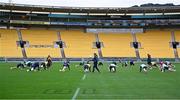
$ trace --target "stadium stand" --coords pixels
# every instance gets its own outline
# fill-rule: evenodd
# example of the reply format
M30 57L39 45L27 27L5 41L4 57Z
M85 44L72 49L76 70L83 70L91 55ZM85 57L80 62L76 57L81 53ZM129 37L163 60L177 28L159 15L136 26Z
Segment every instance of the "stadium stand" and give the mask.
M151 54L153 57L158 58L172 58L174 57L173 50L174 49L170 48L169 43L171 40L171 32L169 31L150 30L143 33L141 33L137 34L137 38L138 42L141 42L140 56L144 59L147 55L147 53ZM84 57L88 57L98 50L94 49L93 50L92 44L95 40L95 38L94 34L90 33L84 33L83 31L77 30L60 30L62 39L66 44L65 53L67 57L78 58ZM114 34L108 33L110 34L104 33L100 33L99 36L100 41L102 41L104 45L104 48L102 48L103 56L106 57L135 57L135 55L134 48L130 48L130 42L132 42L132 35L129 33ZM0 53L1 57L22 57L21 50L21 48L16 46L16 41L18 40L18 36L16 30L9 30L1 29L0 32L1 33L0 44L1 51ZM23 38L24 41L29 41L30 45L53 45L53 41L57 41L57 35L55 30L48 30L32 29L30 30L23 30L21 31ZM60 55L59 48L26 48L27 56L30 57L47 57L45 56L50 55L53 57L60 57ZM180 31L176 31L175 33L176 37L176 41L180 41ZM178 50L180 54L180 50L178 49ZM167 35L162 35L165 34Z
M137 34L137 38L140 43L141 41L142 49L140 49L140 56L143 57L147 57L147 54L151 54L153 57L158 58L173 58L174 56L172 49L171 47L170 49L169 43L171 40L171 32L169 31L163 31L155 30L152 30L148 31L143 34ZM167 35L162 35L165 34Z
M62 40L66 43L67 48L65 48L65 53L67 57L77 57L79 58L84 57L88 57L93 54L96 50L94 49L92 49L92 42L95 41L94 36L93 34L85 33L84 33L80 31L77 30L73 31L61 31L61 36ZM49 30L41 30L35 29L33 30L23 30L21 31L22 35L24 41L29 41L30 45L53 45L53 41L57 41L57 31ZM0 29L2 36L1 40L3 41L1 46L2 50L2 52L1 56L6 57L20 57L22 56L20 47L17 47L16 42L18 40L18 36L16 30L8 30ZM59 48L26 48L27 56L30 57L47 57L45 56L50 55L53 57L60 57L60 55Z
M176 31L175 35L176 37L176 41L179 42L180 42L180 31ZM177 48L178 52L179 57L180 55L180 48Z
M9 30L1 29L0 31L1 35L1 39L0 37L1 43L0 41L1 45L0 43L1 53L0 52L1 56L2 57L22 57L21 48L18 48L16 44L17 39L18 41L18 37L16 31L17 30Z
M82 32L84 31L72 30L74 31L61 31L62 35L62 40L64 40L66 42L67 48L65 48L65 53L67 57L89 57L90 55L93 56L91 55L98 50L94 49L93 48L93 44L92 44L95 40L95 38L94 34L86 33Z
M29 41L30 45L53 45L53 41L56 41L57 39L56 31L46 30L41 30L36 29L32 30L23 30L21 31L22 35L24 41ZM50 55L54 57L59 57L60 55L59 50L55 48L26 48L27 56L30 57L47 57L45 56Z
M104 44L104 48L102 48L102 52L104 57L135 57L135 55L134 48L131 48L130 46L130 42L132 42L132 37L130 33L126 34L128 33L118 33L120 34L116 33L102 33L99 35L100 41L102 41Z

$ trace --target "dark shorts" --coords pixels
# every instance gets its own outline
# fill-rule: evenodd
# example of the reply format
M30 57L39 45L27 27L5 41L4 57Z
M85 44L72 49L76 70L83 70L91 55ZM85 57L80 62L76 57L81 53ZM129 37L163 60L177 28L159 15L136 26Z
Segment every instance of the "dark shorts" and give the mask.
M152 63L150 62L146 63L149 65L152 65Z

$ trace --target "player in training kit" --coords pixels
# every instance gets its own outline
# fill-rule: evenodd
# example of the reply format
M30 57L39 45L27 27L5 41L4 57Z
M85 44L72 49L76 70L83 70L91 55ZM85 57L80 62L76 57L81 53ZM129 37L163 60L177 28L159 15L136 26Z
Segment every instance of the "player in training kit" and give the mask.
M92 72L96 71L94 70L96 69L100 74L100 70L98 68L98 60L99 60L97 55L98 54L94 53L94 58L92 59L93 63L93 68Z
M38 70L39 71L40 70L40 66L39 62L33 62L30 68L31 69L26 70L29 71L34 71Z
M52 64L52 59L50 55L49 54L46 60L47 64L46 66L47 66L48 69Z
M99 60L98 66L103 66L103 63L100 61Z
M68 68L70 71L70 62L67 60L66 59L63 63L63 67L62 70L60 69L59 71L63 71L63 72Z
M128 65L128 61L122 61L121 64L122 62L122 67L127 67Z
M177 71L174 69L172 69L176 66L172 65L173 64L168 61L167 61L163 63L162 61L161 68L161 72L170 71Z
M158 62L151 62L151 67L159 68L157 67L159 67L157 63Z
M140 67L140 72L145 71L143 72L147 72L147 65L145 64L141 64Z
M21 62L16 65L16 67L12 67L9 69L21 68L22 69L26 67L31 67L32 63L31 61L23 61L25 62Z
M114 61L109 65L109 71L112 72L116 72L117 63Z
M152 64L151 63L152 59L151 61L151 55L149 54L147 54L148 59L147 57L147 63L150 68Z
M48 61L44 61L46 62L41 62L40 67L43 68L45 69L43 70L47 70L48 69L50 64L49 63Z
M91 66L89 62L88 60L86 64L84 62L83 68L85 73L86 72L91 72Z
M135 65L133 60L130 60L130 66L134 66Z

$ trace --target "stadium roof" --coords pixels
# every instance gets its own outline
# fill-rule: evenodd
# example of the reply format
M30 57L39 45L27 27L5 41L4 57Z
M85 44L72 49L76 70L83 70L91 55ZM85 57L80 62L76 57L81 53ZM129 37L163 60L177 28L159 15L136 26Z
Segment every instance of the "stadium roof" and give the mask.
M110 7L112 8L104 7L70 7L56 6L52 6L36 5L20 4L4 3L0 3L0 9L11 10L29 11L47 12L59 12L64 13L62 12L69 13L90 13L107 14L111 13L112 14L123 13L121 14L136 13L180 13L180 6L171 6L149 7L128 7L124 8Z
M64 6L68 7L66 6L73 7L130 7L135 5L148 4L146 3L161 4L172 3L176 5L180 5L180 0L0 0L2 2L7 3L11 2L12 3L23 4L38 5L36 4L41 5L58 6Z

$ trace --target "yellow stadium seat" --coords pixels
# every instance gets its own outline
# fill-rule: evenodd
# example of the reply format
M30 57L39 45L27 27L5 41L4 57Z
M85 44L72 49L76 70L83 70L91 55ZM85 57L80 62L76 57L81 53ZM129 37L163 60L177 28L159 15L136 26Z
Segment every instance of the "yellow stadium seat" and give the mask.
M140 55L142 58L146 58L148 53L152 55L152 57L159 58L174 58L173 49L169 47L169 43L171 40L171 32L169 31L157 30L149 30L144 33L139 33L136 35L137 39L137 41L142 43L141 44L142 48L138 50L140 51ZM58 30L60 31L62 40L65 42L67 47L63 49L65 50L66 57L73 57L73 58L77 57L79 58L92 56L94 52L97 52L97 49L93 49L93 42L95 42L96 41L95 34L91 33L84 33L83 30ZM102 48L102 52L104 57L135 57L135 52L134 48L130 47L130 42L134 41L133 40L132 35L129 33L99 33L99 37L100 41L104 43L104 48ZM0 57L22 57L22 55L21 48L16 46L16 41L18 41L18 35L16 31L17 30L0 29ZM30 45L53 45L53 42L58 40L57 34L56 30L34 29L29 29L25 30L21 30L22 36L24 41L29 41ZM27 56L30 57L47 57L47 55L51 55L53 57L61 57L60 50L59 48L26 48ZM176 41L180 41L180 31L175 31ZM178 52L180 56L180 50L178 47Z
M147 57L147 54L151 54L153 56L151 57L160 58L173 58L174 56L172 49L172 47L171 49L169 43L171 39L171 32L167 31L151 30L153 31L149 30L151 31L145 31L147 32L140 34L142 33L137 34L137 39L140 43L141 41L142 49L140 49L140 56L144 58Z

